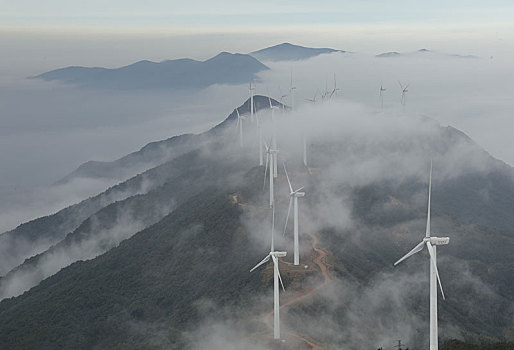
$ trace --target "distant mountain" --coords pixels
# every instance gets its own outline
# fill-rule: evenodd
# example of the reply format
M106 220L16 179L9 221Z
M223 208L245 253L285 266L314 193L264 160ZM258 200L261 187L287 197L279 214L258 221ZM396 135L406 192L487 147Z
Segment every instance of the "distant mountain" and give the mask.
M91 88L130 90L135 89L180 89L184 90L204 88L214 84L234 84L245 83L256 78L255 74L269 68L250 55L242 54L234 54L223 52L205 61L199 61L188 59L167 60L162 62L140 61L130 65L114 69L82 67L68 67L47 72L32 78L48 81L57 81L82 87Z
M294 61L306 59L323 54L335 53L336 52L344 53L346 51L327 48L313 48L300 46L287 43L284 43L249 53L254 57L263 61Z
M466 58L470 58L474 59L479 57L478 56L470 55L450 54L444 53L437 51L428 50L423 48L413 52L400 53L395 51L382 53L375 56L380 58L399 57L430 57L431 54L434 57L445 57Z
M375 56L377 57L396 57L402 55L398 52L385 52L387 53L382 53Z

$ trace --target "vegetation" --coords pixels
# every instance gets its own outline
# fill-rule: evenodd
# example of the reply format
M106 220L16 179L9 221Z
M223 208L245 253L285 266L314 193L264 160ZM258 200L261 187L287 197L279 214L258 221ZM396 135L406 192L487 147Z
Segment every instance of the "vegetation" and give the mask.
M440 348L440 350L514 350L514 342L502 342L486 344L479 344L461 341L459 340L447 340Z

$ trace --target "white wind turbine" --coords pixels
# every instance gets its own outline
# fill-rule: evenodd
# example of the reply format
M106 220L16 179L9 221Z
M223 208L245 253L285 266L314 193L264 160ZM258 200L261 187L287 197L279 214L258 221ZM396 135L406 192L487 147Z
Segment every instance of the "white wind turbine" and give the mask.
M266 152L266 161L264 179L263 189L265 188L266 178L268 170L268 164L269 166L269 181L270 193L270 197L269 201L270 207L273 207L274 201L274 179L275 177L273 173L273 163L279 150L273 149L266 143L265 142Z
M291 101L290 102L291 106L291 110L295 109L294 108L294 93L296 89L297 88L293 86L293 74L291 70L290 87L290 97Z
M305 197L305 192L299 192L305 187L301 187L297 190L293 190L286 168L285 164L283 164L290 191L290 198L288 211L285 224L284 231L284 235L286 230L289 216L291 210L291 206L293 206L294 235L294 265L299 265L299 234L298 211L298 197Z
M276 129L274 110L280 108L277 106L273 106L272 102L270 97L268 97L271 113L272 133L272 137L271 146L273 150L278 150L277 142ZM273 167L273 175L275 178L278 177L277 155L278 154L275 154L270 165L270 168Z
M402 82L398 82L401 88L402 92L401 99L401 103L404 108L406 104L406 94L408 91L408 83L405 87L400 83Z
M384 91L386 91L385 87L384 89L382 85L380 85L379 95L380 97L381 103L381 107L383 110L383 99Z
M279 290L279 282L285 292L285 289L280 275L278 263L278 258L285 257L287 254L287 252L278 251L274 251L273 242L273 225L272 227L272 247L270 253L260 262L254 267L249 271L251 272L270 260L270 256L273 261L274 269L274 339L280 339L280 320L279 313L280 309ZM273 220L274 218L274 207L273 209Z
M437 283L438 283L444 301L445 297L437 268L437 262L436 245L447 245L450 239L447 237L435 237L431 236L430 227L430 217L431 189L432 165L431 162L430 170L430 174L428 200L428 205L426 231L425 238L409 252L399 260L394 263L395 266L409 257L421 251L426 246L429 253L430 265L430 350L438 350L437 298Z
M336 79L336 75L334 72L334 87L330 94L329 99L331 99L335 93L335 95L337 95L337 91L341 90L338 87L337 89Z
M251 272L263 264L269 261L270 257L272 258L274 266L274 339L280 339L280 317L279 313L280 309L279 290L279 280L283 290L285 291L282 280L280 274L278 264L278 258L285 257L287 254L287 252L275 251L271 251L266 257L253 268L249 271Z
M242 116L241 116L238 110L238 108L236 108L237 116L237 122L236 126L238 127L239 137L239 141L240 147L242 147L244 146L243 133L243 120L246 118Z

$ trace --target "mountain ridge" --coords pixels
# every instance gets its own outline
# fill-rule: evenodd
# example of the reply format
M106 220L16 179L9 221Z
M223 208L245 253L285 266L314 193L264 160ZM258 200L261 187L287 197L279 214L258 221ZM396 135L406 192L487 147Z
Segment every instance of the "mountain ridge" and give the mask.
M53 70L29 78L32 79L40 79L46 81L57 81L86 88L115 89L119 90L164 89L185 90L205 88L214 84L242 84L257 78L256 73L270 69L252 56L241 54L233 54L224 52L204 61L198 61L191 59L166 60L159 62L154 62L146 60L142 60L129 65L117 68L89 67L72 66Z

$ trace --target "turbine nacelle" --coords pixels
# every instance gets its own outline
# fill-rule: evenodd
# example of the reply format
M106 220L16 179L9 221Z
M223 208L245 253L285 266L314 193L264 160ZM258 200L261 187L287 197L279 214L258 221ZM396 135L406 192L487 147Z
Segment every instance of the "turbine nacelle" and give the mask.
M270 255L275 256L277 258L281 258L286 256L287 254L287 252L283 251L273 251L275 252L270 252Z
M433 245L445 245L449 244L450 238L448 237L436 237L432 236L430 237L426 237L422 240L425 242L429 242Z

